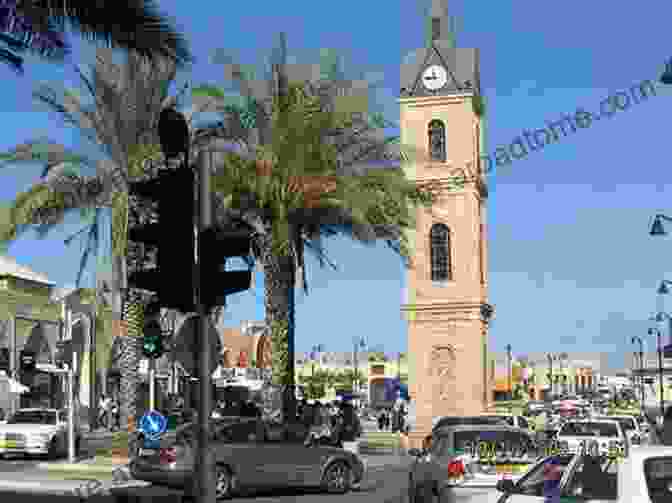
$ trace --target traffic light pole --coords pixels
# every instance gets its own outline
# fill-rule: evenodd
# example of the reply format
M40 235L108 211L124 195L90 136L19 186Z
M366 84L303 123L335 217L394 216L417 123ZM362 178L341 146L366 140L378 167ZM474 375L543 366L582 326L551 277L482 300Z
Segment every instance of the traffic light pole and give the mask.
M75 463L76 461L74 426L75 418L74 381L74 377L77 371L76 364L77 366L77 353L73 352L72 364L68 370L68 458L70 463Z
M208 343L208 317L201 293L203 281L201 269L202 245L202 240L198 238L197 247L197 252L199 259L196 278L196 302L199 321L198 328L198 337L199 357L198 361L199 377L198 426L198 443L196 461L196 471L198 492L195 496L195 503L215 503L214 482L211 478L213 471L213 461L208 444L210 436L211 394L212 390L210 383L212 371L210 367L210 353L211 349ZM199 229L202 233L212 225L212 212L210 186L210 153L201 151L198 159L199 175Z
M155 410L155 382L156 358L148 358L148 368L149 390L149 410Z

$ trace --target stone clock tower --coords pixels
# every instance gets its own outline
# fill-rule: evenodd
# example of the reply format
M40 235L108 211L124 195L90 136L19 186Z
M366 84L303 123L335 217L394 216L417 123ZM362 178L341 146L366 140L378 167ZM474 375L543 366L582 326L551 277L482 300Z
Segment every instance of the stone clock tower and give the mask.
M487 197L487 188L480 159L483 129L477 49L455 48L450 20L440 0L432 0L427 46L408 55L401 67L400 122L402 146L415 154L406 166L406 175L421 185L430 183L441 190L432 208L418 209L415 231L409 233L414 264L407 274L407 295L402 310L408 322L409 389L415 410L415 420L409 440L413 447L431 430L433 418L448 415L474 415L483 412L488 399L489 381L487 371L487 325L494 311L487 301L487 253L485 204ZM465 184L455 187L455 177L465 177Z

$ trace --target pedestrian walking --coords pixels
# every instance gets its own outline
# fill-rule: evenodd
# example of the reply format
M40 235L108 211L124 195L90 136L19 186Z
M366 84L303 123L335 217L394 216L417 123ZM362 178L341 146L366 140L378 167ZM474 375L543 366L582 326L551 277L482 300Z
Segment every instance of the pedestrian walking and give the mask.
M116 397L110 402L110 411L111 421L110 431L121 430L120 417L120 411L119 407L118 398Z
M109 397L102 392L99 401L98 423L99 427L106 429L110 429L111 428L109 416L110 409L110 405L111 401Z

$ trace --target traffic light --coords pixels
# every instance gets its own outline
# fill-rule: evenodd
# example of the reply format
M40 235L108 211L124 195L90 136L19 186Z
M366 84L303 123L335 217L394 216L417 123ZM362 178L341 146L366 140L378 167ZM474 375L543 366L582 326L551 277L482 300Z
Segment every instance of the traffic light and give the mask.
M130 287L155 292L162 307L174 309L187 313L195 311L193 280L195 263L194 190L194 174L190 168L182 167L177 169L163 171L156 179L129 183L129 194L158 202L158 223L153 223L129 229L129 240L139 242L158 248L155 268L130 273L128 281Z
M22 350L20 353L20 367L22 372L31 372L35 370L36 360L36 355L34 351Z
M145 357L150 358L158 358L165 352L163 333L159 322L155 320L151 320L145 324L143 329L142 352Z
M251 284L251 271L225 271L225 263L227 258L234 257L247 257L250 253L250 246L251 240L249 232L241 231L219 230L213 227L199 232L200 248L199 266L201 281L200 289L201 301L206 310L216 306L225 305L225 296L249 289Z
M62 341L58 341L56 344L56 351L54 360L54 364L59 368L63 368L66 363L70 364L72 359L72 340L66 340Z
M10 353L9 348L0 348L0 370L4 371L9 374L10 368Z

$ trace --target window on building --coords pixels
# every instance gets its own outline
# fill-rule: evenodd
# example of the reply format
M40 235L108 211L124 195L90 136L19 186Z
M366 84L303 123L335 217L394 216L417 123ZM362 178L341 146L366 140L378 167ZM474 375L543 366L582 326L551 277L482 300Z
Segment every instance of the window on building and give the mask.
M439 120L433 120L429 123L428 134L430 158L433 161L446 162L446 139L445 126L443 122Z
M452 274L450 256L451 248L450 237L450 230L445 224L434 224L430 231L431 277L432 281L447 281L452 279Z

